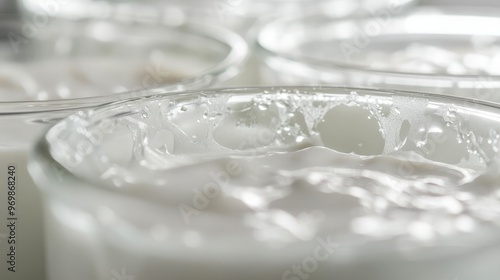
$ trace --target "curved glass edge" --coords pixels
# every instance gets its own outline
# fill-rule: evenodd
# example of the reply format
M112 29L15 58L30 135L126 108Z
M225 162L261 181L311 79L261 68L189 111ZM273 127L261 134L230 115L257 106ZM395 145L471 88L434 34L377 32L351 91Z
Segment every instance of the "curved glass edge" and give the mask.
M245 40L237 34L225 28L216 26L188 22L174 28L182 28L189 32L205 38L218 41L227 46L229 50L224 59L212 67L204 71L173 83L163 84L153 87L146 87L136 90L115 94L104 95L93 97L76 98L41 101L16 101L0 102L0 115L57 111L90 107L105 103L111 102L116 100L161 93L183 91L197 89L207 88L232 78L240 73L244 67L249 54L249 49ZM8 20L19 19L11 18L7 19Z
M28 165L28 170L31 176L41 183L39 185L44 191L53 193L45 186L54 186L52 179L60 178L61 174L65 174L65 180L70 183L73 189L78 188L82 188L100 192L119 192L115 190L96 185L92 182L78 177L52 157L50 150L51 144L45 136L51 132L53 128L64 122L65 120L83 113L88 116L94 116L104 112L143 101L150 101L166 99L174 99L183 100L183 98L201 95L219 94L236 95L257 95L265 92L278 91L287 91L291 94L298 92L305 94L326 94L347 95L354 91L359 95L371 95L383 97L399 96L413 98L418 98L427 99L431 101L455 105L459 104L471 109L471 112L478 111L474 108L479 106L481 111L496 110L500 116L500 105L495 103L459 97L454 97L444 96L437 94L421 92L371 88L335 87L321 86L317 87L260 87L238 88L219 88L197 91L189 91L183 92L173 95L154 95L123 100L118 101L102 105L82 112L75 113L67 117L52 124L48 127L43 135L37 142L30 154ZM133 106L129 106L129 110L133 110Z
M258 56L263 60L270 58L274 58L293 63L299 63L306 66L317 67L327 71L340 71L373 75L379 75L383 77L396 79L403 78L442 80L459 79L466 83L476 82L479 79L478 83L484 84L487 78L489 87L500 87L500 76L490 75L446 75L436 74L414 73L396 72L385 70L375 70L360 66L348 64L330 62L306 56L291 54L271 49L263 43L260 37L264 32L270 32L278 27L285 26L295 23L302 23L310 18L320 18L332 22L339 21L368 21L373 19L373 17L359 16L346 17L338 18L332 17L327 13L321 12L297 16L291 16L279 18L262 24L254 42L254 47ZM403 18L410 17L414 15L424 14L430 12L436 16L453 15L462 16L473 15L493 17L500 19L500 7L490 7L444 6L421 6L402 13L396 17Z

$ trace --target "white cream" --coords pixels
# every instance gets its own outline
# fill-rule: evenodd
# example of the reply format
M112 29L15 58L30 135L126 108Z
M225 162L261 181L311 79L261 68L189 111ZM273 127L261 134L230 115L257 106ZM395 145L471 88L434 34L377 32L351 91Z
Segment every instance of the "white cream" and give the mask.
M111 110L102 109L89 115L81 114L56 125L46 136L55 168L46 168L46 158L38 152L31 166L31 174L40 176L47 201L49 259L48 263L51 279L107 279L118 272L145 280L174 276L180 279L353 279L439 279L461 275L469 279L494 280L499 270L492 260L499 257L498 239L500 208L497 167L499 132L493 128L500 120L500 111L489 107L411 94L382 94L367 90L326 89L272 90L263 94L252 95L252 89L226 91L143 101ZM75 252L76 261L66 259L67 252Z

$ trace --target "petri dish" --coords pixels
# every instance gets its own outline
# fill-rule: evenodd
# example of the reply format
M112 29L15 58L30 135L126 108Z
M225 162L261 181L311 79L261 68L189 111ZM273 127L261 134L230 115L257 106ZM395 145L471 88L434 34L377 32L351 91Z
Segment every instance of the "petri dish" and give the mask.
M247 44L237 35L223 28L197 24L189 22L176 26L136 23L114 23L97 20L70 21L46 19L35 21L16 19L2 19L0 23L1 27L0 54L0 101L39 100L51 100L65 98L81 98L152 89L161 90L162 85L180 83L194 88L207 87L236 75L242 66L247 54Z
M494 104L455 97L403 91L328 87L284 87L280 88L247 88L195 91L127 100L76 113L52 126L38 142L30 159L29 171L40 187L45 203L49 279L107 279L117 274L147 280L174 276L180 279L382 279L448 279L457 275L466 279L494 280L500 271L497 261L500 256L499 228L500 202L498 178L500 106Z
M423 7L414 9L407 13L398 14L389 10L369 17L357 18L334 19L326 15L314 15L276 20L263 27L258 36L257 50L266 65L266 73L269 83L292 84L341 84L372 87L385 87L441 93L495 101L499 101L495 91L500 86L499 33L490 27L497 24L500 20L495 9L488 8L440 7Z
M188 23L177 26L164 26L145 24L120 24L94 20L74 21L52 21L43 26L37 26L24 22L2 18L0 28L0 180L6 187L0 193L0 218L3 222L0 226L0 279L44 279L43 221L40 197L33 180L27 174L27 155L37 138L50 123L78 110L122 99L161 93L166 93L212 86L236 74L245 60L247 45L241 37L225 29ZM11 241L19 245L10 251Z
M404 8L414 5L415 0L311 0L212 0L208 1L202 0L173 0L169 1L151 0L141 2L126 0L113 1L85 0L69 1L55 0L44 3L34 0L22 0L21 6L27 18L39 16L45 17L50 16L71 19L94 18L118 21L165 22L172 24L178 24L188 19L215 25L221 25L234 31L245 37L249 43L253 43L255 39L255 34L259 24L277 16L309 13L316 10L327 11L332 17L340 17L352 14L370 14L394 5ZM222 84L224 86L260 85L260 62L252 53L243 74Z

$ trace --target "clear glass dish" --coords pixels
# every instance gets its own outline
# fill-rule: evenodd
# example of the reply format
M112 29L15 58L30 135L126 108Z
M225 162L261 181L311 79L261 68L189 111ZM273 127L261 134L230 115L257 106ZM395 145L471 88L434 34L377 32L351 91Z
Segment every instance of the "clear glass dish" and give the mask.
M363 18L334 19L326 15L317 14L303 17L280 19L270 23L261 29L258 38L258 51L269 70L263 73L271 84L329 84L377 87L384 87L442 93L496 101L500 100L495 92L500 86L500 33L493 27L500 23L497 10L483 8L428 7L412 9L409 13L395 14L390 12Z
M223 28L189 22L176 26L141 23L114 23L97 20L72 21L49 19L34 21L1 18L0 26L0 101L41 100L48 100L111 95L116 93L148 91L152 89L161 91L164 85L168 88L175 83L183 84L186 89L208 87L235 76L240 70L248 52L248 47L241 37Z
M149 280L173 277L177 279L309 279L326 280L448 279L457 275L464 279L495 280L500 271L497 261L500 257L500 188L499 181L500 109L497 105L453 97L409 92L350 88L293 87L224 89L155 96L118 102L72 115L51 127L38 143L30 160L29 171L40 187L46 206L49 279L104 280L117 275Z

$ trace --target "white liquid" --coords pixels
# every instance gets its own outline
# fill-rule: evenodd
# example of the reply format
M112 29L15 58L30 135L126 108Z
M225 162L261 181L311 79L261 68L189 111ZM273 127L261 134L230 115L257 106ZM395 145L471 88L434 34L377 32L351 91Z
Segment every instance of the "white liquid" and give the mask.
M375 98L354 93L337 97L284 92L247 99L244 95L186 98L179 104L169 101L140 103L132 115L119 117L104 126L73 129L93 119L83 116L60 124L47 135L54 157L78 176L102 186L102 190L83 185L68 174L63 174L60 181L52 179L43 183L51 191L47 193L49 268L51 279L107 279L119 272L145 280L169 277L179 279L301 279L300 274L292 269L297 263L310 279L444 279L458 275L468 279L494 280L500 271L495 262L500 254L498 235L500 214L499 176L494 159L498 152L498 130L491 129L500 118L498 112L486 117L458 104L444 104L419 98L391 96ZM314 255L316 248L331 238L338 246L321 262ZM67 252L75 252L75 259L66 259ZM66 155L76 155L71 161Z

